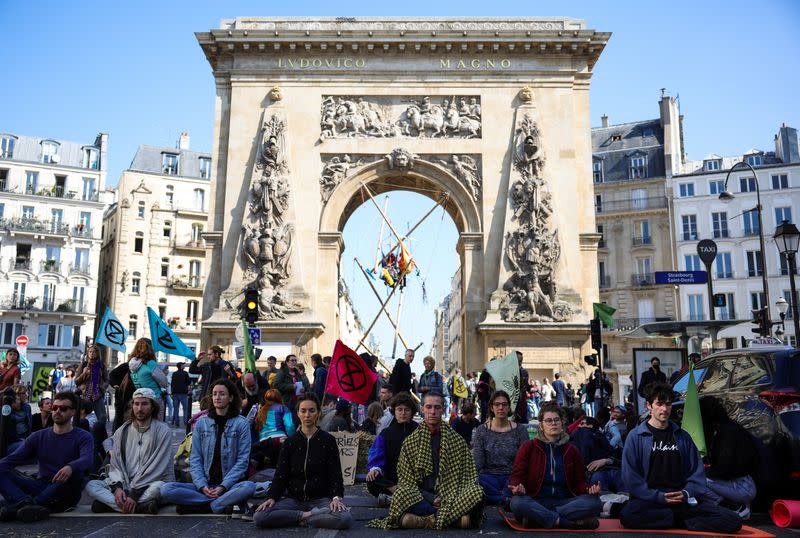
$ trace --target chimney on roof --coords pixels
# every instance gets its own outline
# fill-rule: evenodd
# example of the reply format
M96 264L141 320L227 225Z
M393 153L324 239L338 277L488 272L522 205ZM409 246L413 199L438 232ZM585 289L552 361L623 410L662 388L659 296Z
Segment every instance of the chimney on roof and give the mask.
M797 129L789 127L786 123L783 123L778 133L775 137L775 151L776 155L783 163L787 164L800 162L800 146L798 143L800 139Z
M184 131L180 135L177 146L177 149L184 150L188 150L190 146L190 138L189 133Z
M609 126L609 118L607 114L603 114L601 117L602 127L605 128Z

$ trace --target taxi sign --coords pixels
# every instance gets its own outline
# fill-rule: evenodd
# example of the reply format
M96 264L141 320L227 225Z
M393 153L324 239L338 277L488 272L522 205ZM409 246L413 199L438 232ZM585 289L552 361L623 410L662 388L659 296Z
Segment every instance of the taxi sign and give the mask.
M753 338L748 340L748 347L754 347L777 346L781 346L785 345L784 342L777 338L773 337L760 337L758 338Z

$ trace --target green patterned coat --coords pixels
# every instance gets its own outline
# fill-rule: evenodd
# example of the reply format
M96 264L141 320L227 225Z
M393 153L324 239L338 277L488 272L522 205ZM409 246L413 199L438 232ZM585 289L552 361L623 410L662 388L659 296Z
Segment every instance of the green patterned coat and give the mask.
M441 504L436 514L436 529L444 529L455 523L460 517L469 513L483 500L483 492L477 480L477 472L472 455L463 438L446 424L442 422L439 470L435 488L436 495L441 498ZM399 527L400 517L423 498L420 491L424 478L432 473L433 467L430 430L423 425L415 430L403 443L398 462L398 486L393 496L387 518L373 520L368 523L369 527L388 529ZM483 512L480 521L471 521L476 526L482 524Z

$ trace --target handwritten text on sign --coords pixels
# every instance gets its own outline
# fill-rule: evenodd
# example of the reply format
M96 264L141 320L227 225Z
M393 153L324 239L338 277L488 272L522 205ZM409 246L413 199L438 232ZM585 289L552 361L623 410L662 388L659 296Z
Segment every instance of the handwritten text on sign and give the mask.
M346 432L332 432L331 434L336 438L337 446L338 447L343 480L344 485L353 485L355 480L359 440L357 434Z

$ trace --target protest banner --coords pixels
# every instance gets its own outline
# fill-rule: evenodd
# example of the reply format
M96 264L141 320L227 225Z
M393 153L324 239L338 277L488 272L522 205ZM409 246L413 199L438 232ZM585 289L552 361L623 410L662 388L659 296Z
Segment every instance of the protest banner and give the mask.
M331 434L336 438L337 446L339 453L343 481L345 486L354 484L355 480L359 441L357 433L341 432L332 432Z

